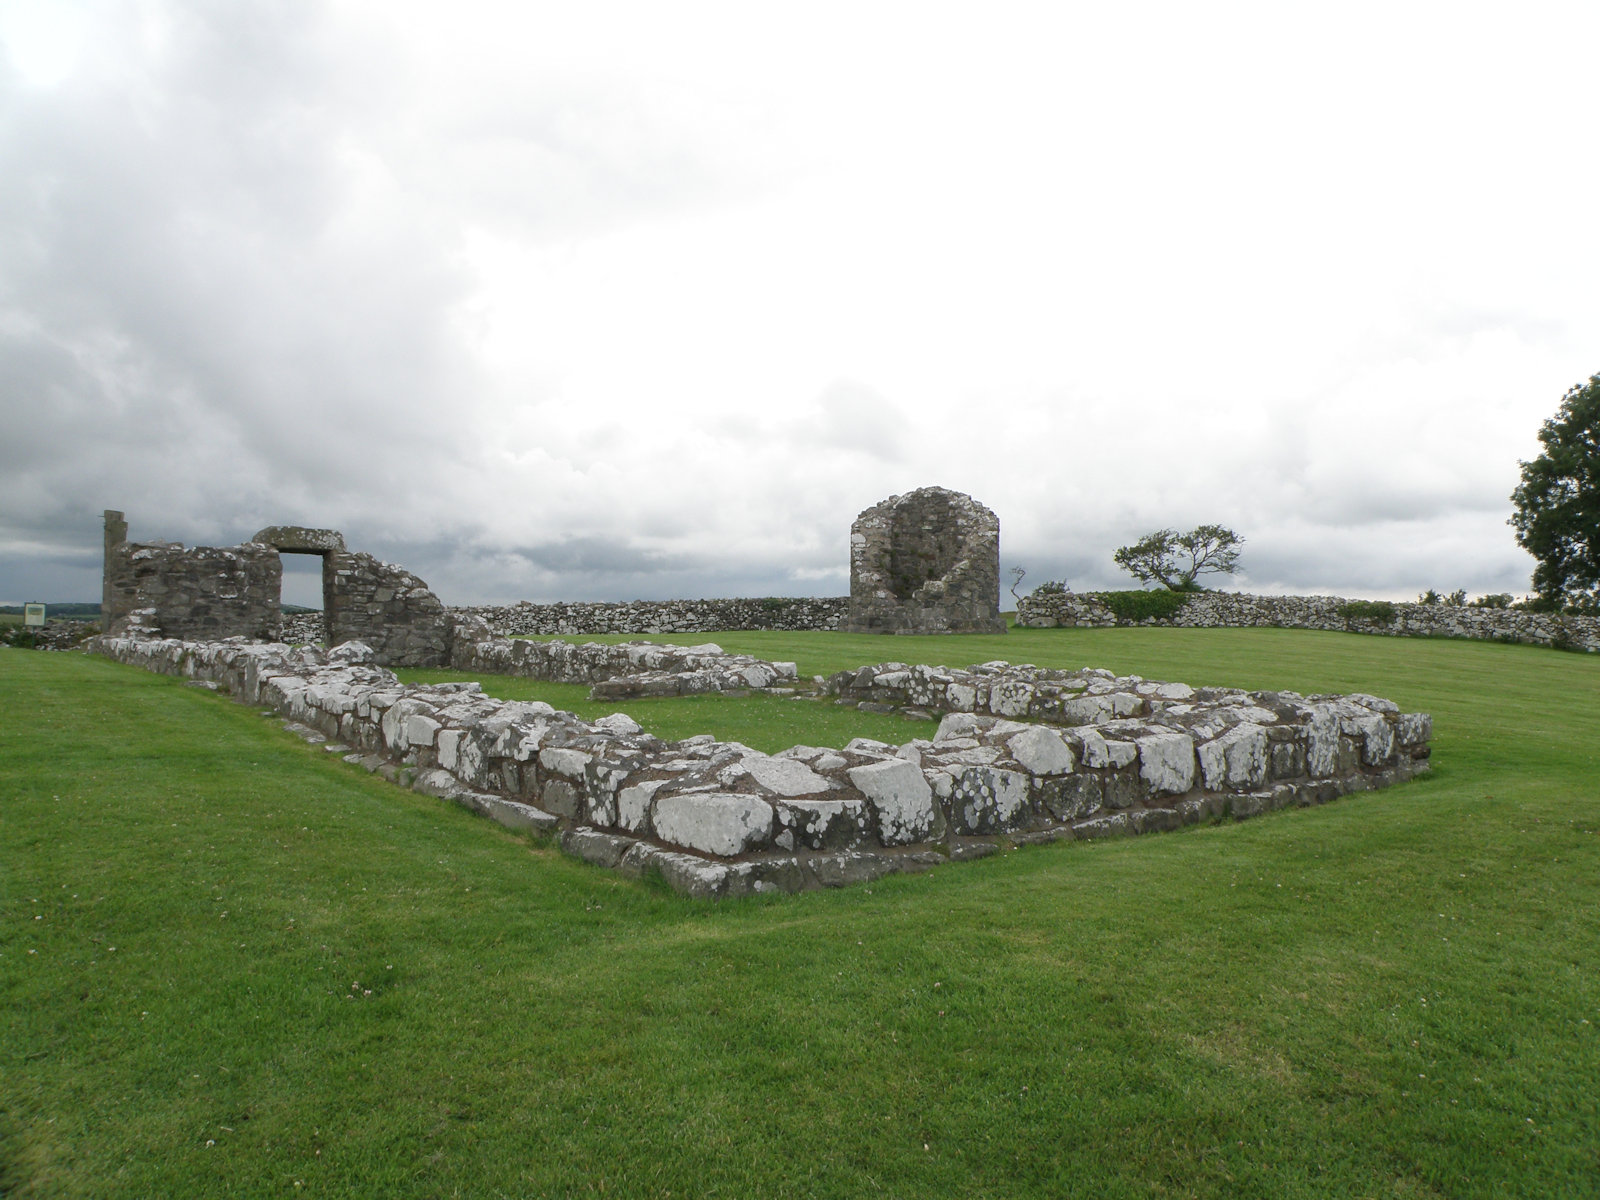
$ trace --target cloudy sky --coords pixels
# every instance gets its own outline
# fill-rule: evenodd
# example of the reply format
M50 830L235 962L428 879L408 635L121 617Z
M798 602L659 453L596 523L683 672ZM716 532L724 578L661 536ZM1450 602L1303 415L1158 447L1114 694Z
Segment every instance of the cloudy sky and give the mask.
M1408 598L1425 588L1524 592L1532 565L1505 525L1519 466L1567 388L1600 371L1600 248L1593 69L1600 5L1439 3L731 3L0 0L0 602L98 599L101 509L125 509L134 539L230 545L268 524L322 525L426 578L446 602L845 593L850 520L884 497L932 483L971 493L1001 516L1002 565L1081 588L1128 585L1111 552L1155 527L1224 523L1245 537L1241 589ZM295 570L285 598L316 603L314 574Z

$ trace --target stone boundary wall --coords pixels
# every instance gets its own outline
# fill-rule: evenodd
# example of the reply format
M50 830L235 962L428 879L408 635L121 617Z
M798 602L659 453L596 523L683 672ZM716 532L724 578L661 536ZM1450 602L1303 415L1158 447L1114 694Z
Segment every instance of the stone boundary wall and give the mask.
M286 644L295 645L319 644L326 641L326 623L321 612L283 614L280 639Z
M482 619L495 634L506 637L521 636L696 633L753 630L800 631L837 629L849 603L847 596L834 598L750 598L620 602L522 603L506 606L483 605L451 607L446 611L457 621L473 616ZM320 613L285 615L283 638L294 645L325 641L325 624Z
M1336 697L1207 689L1126 718L1112 710L1093 723L1065 730L962 712L944 717L936 737L899 746L858 738L839 750L798 746L772 756L704 735L666 744L620 713L589 724L539 702L504 702L483 695L476 684L404 685L357 642L324 651L239 641L201 643L101 635L89 647L116 660L220 686L246 703L269 706L309 739L346 751L345 758L426 793L456 800L507 825L551 834L568 853L634 876L654 871L681 892L705 898L837 886L995 852L1005 844L1169 830L1203 820L1317 803L1410 778L1428 767L1431 720L1371 696ZM1141 681L1085 671L1113 694L1140 694Z
M1152 619L1136 623L1188 627L1235 627L1266 626L1354 632L1392 636L1430 636L1514 642L1600 652L1600 618L1533 613L1520 610L1396 602L1393 622L1344 617L1338 610L1352 601L1333 596L1255 596L1237 593L1207 592L1193 594L1183 608L1170 619ZM1092 593L1031 593L1018 607L1018 624L1033 627L1111 626L1122 622Z
M526 602L508 606L468 606L450 609L452 615L481 617L500 636L711 632L737 630L770 630L791 631L836 629L846 610L849 598L749 598L616 602L584 602L541 604Z

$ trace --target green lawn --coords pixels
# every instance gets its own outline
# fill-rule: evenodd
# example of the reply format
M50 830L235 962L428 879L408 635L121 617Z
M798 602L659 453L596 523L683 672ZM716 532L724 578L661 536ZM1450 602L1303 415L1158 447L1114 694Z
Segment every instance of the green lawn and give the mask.
M797 662L807 675L895 657L962 665L996 657L1205 683L1373 692L1435 715L1434 773L1421 781L1324 806L1154 837L1042 847L839 891L706 905L587 866L439 801L397 790L289 736L251 709L164 677L83 656L0 651L0 1194L22 1196L326 1196L1593 1197L1600 1183L1600 659L1521 647L1285 631L1132 629L1015 632L1003 638L918 639L745 633L682 638ZM709 698L620 705L655 730L697 727L747 741L839 742L848 730L903 740L926 726L805 701Z

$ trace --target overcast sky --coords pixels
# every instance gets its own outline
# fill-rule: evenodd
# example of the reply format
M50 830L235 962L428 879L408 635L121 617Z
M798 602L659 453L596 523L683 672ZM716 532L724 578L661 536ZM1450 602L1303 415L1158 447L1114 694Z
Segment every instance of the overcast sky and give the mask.
M1223 523L1246 538L1238 589L1409 598L1425 588L1525 592L1532 565L1506 524L1519 466L1567 388L1600 371L1600 102L1593 87L1599 4L1339 3L603 3L0 0L0 602L99 599L101 509L125 509L134 539L232 545L269 523L322 526L425 577L446 602L846 593L850 521L882 498L932 483L968 492L1000 514L1003 565L1076 587L1131 586L1111 552L1155 527ZM319 603L310 560L289 558L286 599Z

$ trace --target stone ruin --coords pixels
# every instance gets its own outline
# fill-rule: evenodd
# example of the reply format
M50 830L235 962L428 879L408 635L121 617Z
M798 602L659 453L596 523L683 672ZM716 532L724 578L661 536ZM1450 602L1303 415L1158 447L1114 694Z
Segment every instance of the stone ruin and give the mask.
M927 487L885 500L861 513L851 528L851 588L848 612L840 627L843 632L911 634L974 633L1005 633L1006 625L999 611L999 522L994 512L967 495L939 487Z
M991 661L961 670L890 662L837 674L821 687L841 705L941 719L937 735L896 746L859 737L840 749L796 746L772 756L706 735L665 743L620 712L590 723L541 703L492 700L474 683L403 685L385 666L443 666L594 683L593 697L626 698L736 690L798 695L797 667L726 654L717 646L577 646L497 638L482 617L449 614L417 576L348 549L336 531L272 526L240 546L219 548L128 542L122 513L106 511L104 606L107 631L89 647L118 660L189 678L278 711L293 731L399 783L457 801L512 827L550 834L569 853L631 875L656 873L687 894L716 897L847 884L993 853L1008 845L1162 831L1227 816L1246 817L1403 781L1428 768L1432 721L1380 698L1194 688L1087 669L1070 673ZM874 632L998 632L998 523L993 513L960 493L928 487L868 509L852 529L852 593L846 629ZM281 645L281 553L321 556L328 650Z
M620 712L589 723L542 702L491 699L477 683L403 684L357 642L323 650L237 641L199 642L104 635L91 648L121 661L186 678L278 712L300 736L401 784L460 803L509 826L547 834L571 854L630 875L657 873L673 888L694 896L719 897L844 885L992 854L1012 845L1169 831L1201 822L1311 805L1409 779L1429 768L1431 719L1381 698L1197 688L1090 669L1066 673L992 662L963 670L887 663L835 677L830 690L946 713L934 737L897 745L857 737L841 748L796 746L772 755L703 735L666 743ZM779 664L764 664L772 682L793 682ZM565 648L570 668L584 669L578 647Z
M364 553L348 551L338 531L288 526L268 527L240 546L185 548L180 542L129 543L124 513L106 509L102 618L108 633L136 629L142 636L211 642L234 637L270 642L280 640L282 629L281 594L283 553L315 554L323 559L324 611L329 645L358 640L372 648L375 662L393 666L443 666L449 661L454 622L438 598L418 576Z

